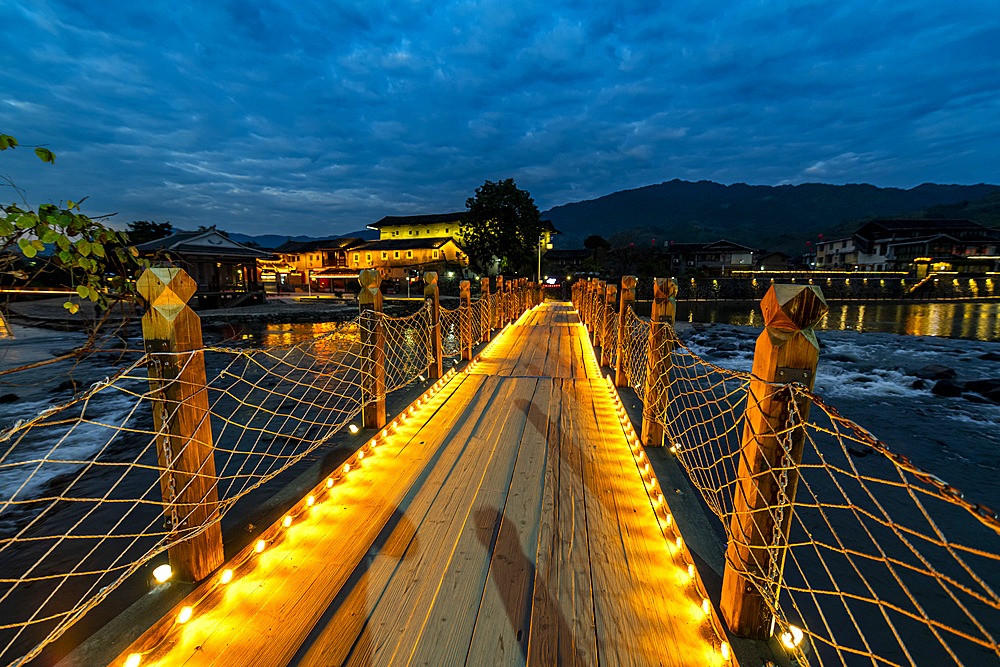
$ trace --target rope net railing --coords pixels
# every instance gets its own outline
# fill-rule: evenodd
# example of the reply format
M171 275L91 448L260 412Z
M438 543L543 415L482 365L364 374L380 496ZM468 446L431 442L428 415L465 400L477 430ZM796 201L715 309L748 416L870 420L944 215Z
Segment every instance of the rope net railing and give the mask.
M961 491L911 463L858 424L846 419L803 385L766 383L748 374L725 369L702 360L668 329L658 355L666 360L661 379L669 398L652 418L664 425L666 440L701 497L723 526L731 549L726 560L733 566L733 540L745 545L748 557L738 569L774 614L778 634L793 644L800 628L805 640L789 651L813 665L967 665L1000 664L1000 525L993 510L966 499ZM643 399L650 325L627 307L624 345L628 382ZM777 442L781 458L767 462L752 486L741 477L740 458L746 443L768 441ZM756 512L753 524L757 541L735 533L746 531L746 495L769 485L777 489L779 502ZM748 425L748 409L775 399L786 403L789 419L784 424ZM802 462L796 465L792 456L800 450ZM618 347L617 335L606 343Z
M227 529L240 520L233 508L245 498L247 510L273 494L278 483L290 480L319 456L318 449L359 414L364 404L373 400L370 363L361 334L364 328L378 329L384 337L384 392L401 388L425 372L432 357L428 307L401 318L369 311L320 337L303 342L260 349L204 347L208 411L200 419L210 425L214 447L214 486L218 500L205 495L200 502L179 501L196 474L177 476L176 496L166 496L160 486L167 472L158 460L158 443L181 440L154 427L153 411L163 411L163 425L182 407L163 398L162 383L150 382L166 359L173 357L182 366L193 363L194 353L149 354L74 398L0 432L0 665L21 665L33 658L99 602L112 597L114 609L126 607L136 595L118 588L136 571L174 545L198 535L220 520ZM183 456L183 446L172 455Z

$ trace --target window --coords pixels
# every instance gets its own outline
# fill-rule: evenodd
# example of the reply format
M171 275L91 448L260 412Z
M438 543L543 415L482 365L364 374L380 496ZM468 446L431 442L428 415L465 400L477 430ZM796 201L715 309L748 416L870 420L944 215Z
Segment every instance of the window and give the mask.
M439 259L439 250L435 249L432 252L432 258L435 259Z
M354 253L354 262L357 266L360 262L360 253Z
M446 233L450 233L450 228L446 228L445 231Z
M413 258L413 254L412 250L408 250L407 253L407 259L411 259Z
M382 251L381 256L382 260L388 260L388 252L386 251Z
M411 235L412 237L413 232L412 230L408 230L408 235Z
M428 228L427 230L427 234L430 235L431 233L431 229Z
M370 253L366 253L366 262L370 265L372 262L372 254Z
M395 252L394 250L394 259L399 259L400 257L400 253L397 249Z

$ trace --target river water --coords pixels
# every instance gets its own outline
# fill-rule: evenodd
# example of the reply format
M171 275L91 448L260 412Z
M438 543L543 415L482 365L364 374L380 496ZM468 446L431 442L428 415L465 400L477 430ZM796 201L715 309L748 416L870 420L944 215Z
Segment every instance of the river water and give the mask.
M900 303L882 302L862 303L852 302L830 303L828 313L816 327L821 330L845 330L994 341L1000 340L1000 302L951 301L940 303ZM759 305L755 302L713 301L678 301L676 321L760 326L764 325Z

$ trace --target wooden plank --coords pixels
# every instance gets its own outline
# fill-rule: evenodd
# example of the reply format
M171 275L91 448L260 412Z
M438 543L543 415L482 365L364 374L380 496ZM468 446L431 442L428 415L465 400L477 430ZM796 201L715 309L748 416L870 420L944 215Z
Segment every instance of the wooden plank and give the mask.
M420 665L460 665L468 656L478 613L482 603L494 546L501 523L502 511L512 483L512 477L538 380L533 378L508 380L514 387L507 404L491 408L502 413L502 429L492 437L496 445L478 488L467 507L465 524L455 540L449 559L411 657L405 664Z
M687 579L683 564L675 565L665 553L664 542L638 470L621 429L601 427L612 418L614 408L601 381L576 381L572 412L582 431L590 434L584 441L584 466L587 494L587 519L590 541L599 664L604 665L703 665L712 646L712 627L701 618L699 586Z
M549 447L554 450L552 458L558 457L559 465L553 493L553 529L539 535L549 543L539 542L538 563L529 642L529 665L595 665L597 660L589 554L587 543L586 509L582 472L582 463L571 416L567 381L555 380L552 401L558 401L551 414L558 415L558 428L550 430ZM545 563L545 573L541 572L541 563Z
M456 541L465 523L478 487L491 459L494 448L489 445L501 422L489 410L490 405L508 405L512 403L512 383L494 381L497 388L495 392L482 396L478 406L479 414L466 421L468 426L450 437L462 447L462 453L454 463L441 472L442 478L428 477L425 497L429 499L425 518L415 525L415 532L397 567L376 586L369 584L369 617L366 622L366 640L352 648L343 665L390 664L408 661L427 621L427 613L440 587L440 583ZM335 633L338 626L336 620L330 624Z
M533 395L510 488L504 506L481 605L478 613L466 665L524 665L527 659L532 601L534 587L544 483L549 464L547 442L549 427L552 386L551 380L539 380Z
M430 469L398 506L397 522L382 548L368 551L364 571L347 594L343 595L343 602L327 609L317 627L293 664L308 667L344 663L349 660L363 663L385 646L387 629L379 623L375 609L381 605L390 607L402 605L408 589L405 585L388 591L388 584L395 576L401 581L417 582L415 571L422 562L432 560L434 543L428 539L428 525L436 520L427 515L434 503L444 495L454 493L455 478L463 473L474 456L490 453L484 448L469 450L471 435L481 415L498 396L497 392L501 382L498 378L483 378L476 394L468 399L463 410L451 404L455 420L449 425L428 424L431 428L444 426L441 436L448 445L439 458L430 463Z

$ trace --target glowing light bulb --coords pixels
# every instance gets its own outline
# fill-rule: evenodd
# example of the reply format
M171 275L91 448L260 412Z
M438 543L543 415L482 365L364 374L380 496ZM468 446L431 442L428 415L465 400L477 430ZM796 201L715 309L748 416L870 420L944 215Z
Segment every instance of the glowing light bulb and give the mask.
M358 459L361 460L364 458L364 452L362 451L358 451Z
M351 468L349 463L344 465L344 473L349 473Z
M153 578L159 583L164 583L171 577L172 571L169 564L163 564L153 570Z
M677 548L677 549L681 549L683 545L683 542L682 537L678 536L676 539L675 544Z
M290 515L286 515L283 520L283 524L286 528L290 526L292 522L292 518Z
M722 642L720 648L720 652L723 658L724 659L728 660L729 656L729 646L727 642Z
M376 439L375 441L374 439L369 442L369 446L373 449L375 449L377 444Z
M178 623L184 623L188 621L191 617L193 613L192 607L188 606L183 608L179 614L177 619Z
M357 426L353 424L350 424L348 428L349 428L350 433L355 434L357 434L359 430Z
M780 638L783 645L788 649L795 649L801 642L804 636L803 630L793 625L789 625L788 631L781 634Z
M672 514L667 514L666 519L665 517L665 522L668 527L672 525Z
M708 599L703 599L702 604L702 610L707 616L710 612L710 604Z
M227 584L231 581L233 576L233 571L230 569L226 569L223 573L221 577L221 584Z
M663 503L664 502L664 498L662 494L658 494L657 499L657 505L659 505Z
M331 478L327 478L326 483L327 488L332 488L333 484L333 479Z
M418 375L419 381L424 381L425 379L423 375Z
M689 577L692 578L694 577L694 568L693 564L689 564L687 568L687 572Z
M389 433L388 429L386 429L382 431L382 436L383 438L387 438L389 434Z
M309 506L313 506L315 502L315 497L311 495L307 497L307 505Z
M137 653L132 653L134 654L130 654L124 664L124 667L138 667L141 662L141 655Z
M256 544L255 549L258 553L262 552L266 546L266 541L264 540L259 540Z

